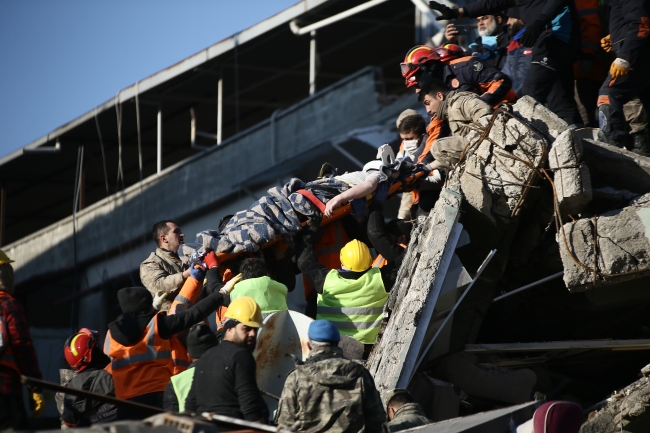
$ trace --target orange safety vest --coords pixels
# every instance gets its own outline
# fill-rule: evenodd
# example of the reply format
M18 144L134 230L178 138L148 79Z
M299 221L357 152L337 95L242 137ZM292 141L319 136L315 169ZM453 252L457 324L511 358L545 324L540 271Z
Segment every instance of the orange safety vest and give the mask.
M11 368L20 374L20 370L19 370L12 352L11 343L9 339L9 335L6 323L4 316L0 316L0 331L3 342L6 347L0 347L0 365ZM0 294L0 303L7 298L12 299L14 298L3 290Z
M162 339L159 335L158 328L158 316L163 313L158 312L151 320L143 332L141 340L132 346L124 346L112 338L109 329L105 340L104 351L111 359L110 370L113 376L116 398L127 399L154 392L163 392L172 376L186 370L191 361L185 348L175 335L169 340Z
M216 329L218 330L222 329L225 323L226 319L225 315L228 309L226 306L222 305L222 306L218 307L216 311L215 319L216 325ZM230 280L235 276L231 270L227 268L222 272L223 277L222 278L222 282L224 284ZM220 271L221 273L221 268Z
M372 267L381 268L387 265L388 263L387 259L386 259L380 254L379 253L372 263ZM406 249L407 245L402 244L398 244L403 248Z
M343 227L341 221L335 221L325 226L321 237L315 246L315 250L319 263L329 269L341 269L340 256L340 251L350 240ZM305 300L314 289L307 279L303 276L304 289Z

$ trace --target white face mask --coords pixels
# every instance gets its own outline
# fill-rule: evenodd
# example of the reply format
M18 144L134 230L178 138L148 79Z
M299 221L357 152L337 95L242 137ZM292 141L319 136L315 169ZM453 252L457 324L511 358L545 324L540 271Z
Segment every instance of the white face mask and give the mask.
M406 152L411 153L415 152L417 150L419 143L420 139L415 139L413 140L403 140L403 148Z

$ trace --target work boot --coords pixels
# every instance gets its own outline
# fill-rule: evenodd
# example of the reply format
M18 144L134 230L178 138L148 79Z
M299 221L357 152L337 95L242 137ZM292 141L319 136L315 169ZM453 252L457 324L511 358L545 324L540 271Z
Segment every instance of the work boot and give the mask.
M625 126L620 116L620 113L616 112L609 104L603 104L598 107L598 119L600 131L598 135L599 136L599 140L620 148L624 148L629 141L629 135L625 131Z
M637 133L631 135L632 139L632 150L633 152L643 156L650 157L650 132L646 129L645 129Z

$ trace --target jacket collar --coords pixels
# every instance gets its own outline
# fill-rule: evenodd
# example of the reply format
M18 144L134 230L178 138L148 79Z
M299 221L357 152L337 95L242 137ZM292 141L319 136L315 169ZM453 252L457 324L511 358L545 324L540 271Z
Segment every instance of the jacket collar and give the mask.
M448 102L453 95L457 91L451 90L445 95L445 99L441 102L437 115L437 119L445 119L447 112L448 106Z
M334 358L343 358L343 351L340 347L334 346L322 346L311 349L309 353L309 356L305 363L317 362L322 360Z

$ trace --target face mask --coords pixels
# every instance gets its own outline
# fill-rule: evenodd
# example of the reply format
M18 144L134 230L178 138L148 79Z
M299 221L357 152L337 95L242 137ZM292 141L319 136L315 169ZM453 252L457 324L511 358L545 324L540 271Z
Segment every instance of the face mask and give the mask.
M418 149L419 139L415 139L413 140L403 140L403 148L406 152L411 153L416 152L414 151Z

